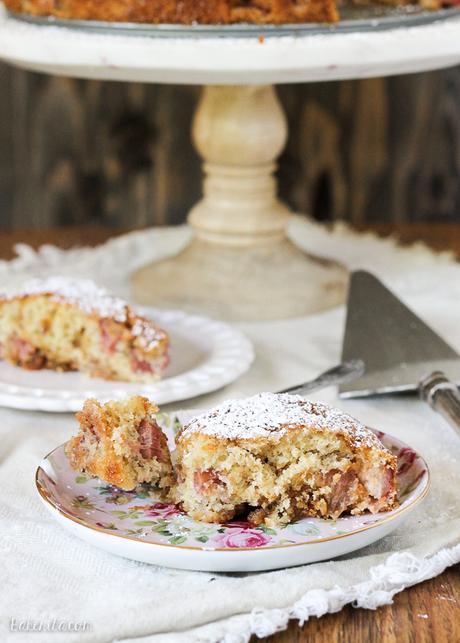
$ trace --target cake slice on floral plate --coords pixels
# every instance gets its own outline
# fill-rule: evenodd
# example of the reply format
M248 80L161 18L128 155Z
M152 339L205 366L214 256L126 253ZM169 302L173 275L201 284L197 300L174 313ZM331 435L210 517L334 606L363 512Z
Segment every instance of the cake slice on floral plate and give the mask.
M347 414L323 404L309 401L297 395L263 393L246 399L229 401L191 420L180 433L177 440L177 500L188 514L196 520L211 522L225 522L243 514L251 523L272 526L283 525L309 516L336 519L343 514L376 513L393 509L398 505L396 483L397 460L372 431Z
M232 422L235 433L213 444L214 435L206 435L200 428L213 422L208 413L180 411L173 415L157 412L142 400L129 401L124 405L102 407L95 402L88 403L79 418L81 425L79 434L44 458L37 469L36 482L41 501L61 526L94 546L127 558L163 566L206 571L247 572L294 566L337 557L366 546L387 535L402 524L429 491L429 474L426 463L410 446L383 432L366 429L346 415L339 413L340 422L327 406L304 401L303 424L315 425L313 433L323 432L325 440L338 446L337 452L330 451L329 456L341 462L326 488L318 485L319 494L342 499L333 511L338 517L332 518L319 511L305 511L295 499L305 502L307 488L291 484L291 494L286 482L294 480L295 461L304 459L297 447L309 432L298 427L299 410L294 410L296 423L290 424L283 399L283 428L278 428L277 406L271 403L270 425L274 433L270 444L265 414L254 414L253 420L265 434L249 446L237 434L242 429ZM257 485L264 460L263 451L270 449L280 466L283 451L288 457L284 469L279 466L274 488L262 487L274 500L270 507ZM174 490L174 477L165 442L155 425L168 437L170 448L174 449L174 433L178 434L180 456L178 468L179 492ZM211 412L216 419L233 419L222 404ZM210 501L216 505L222 522L209 522ZM202 493L190 498L193 505L187 504L188 479ZM253 506L243 503L242 489L254 496ZM246 401L246 411L260 409L261 399L255 406L251 398ZM234 454L240 457L230 470L225 465ZM321 449L322 469L327 466L325 445ZM248 465L247 454L260 463L252 469ZM146 417L151 428L137 429ZM229 493L234 504L228 509ZM318 496L316 507L324 507ZM286 498L294 501L291 505L283 503ZM196 519L206 512L205 521ZM295 397L290 403L299 404Z
M144 397L136 396L124 401L112 402L102 405L95 400L88 400L85 404L83 410L76 415L80 425L79 433L68 441L65 450L72 467L78 471L96 476L104 482L126 491L131 491L145 483L159 490L167 498L175 484L175 479L167 439L157 421L158 408Z

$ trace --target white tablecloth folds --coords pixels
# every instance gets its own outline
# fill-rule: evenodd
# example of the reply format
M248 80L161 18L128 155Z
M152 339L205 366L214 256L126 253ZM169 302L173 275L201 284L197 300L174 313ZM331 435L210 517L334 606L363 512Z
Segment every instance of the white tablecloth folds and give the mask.
M427 500L412 514L405 526L376 544L335 561L261 574L213 574L158 568L115 557L81 542L61 529L41 505L34 488L34 472L41 457L68 438L76 426L73 417L0 409L0 565L2 584L0 607L0 637L1 641L47 643L128 641L145 643L190 641L244 643L254 634L264 636L286 628L289 619L305 620L341 609L347 603L370 609L392 601L392 596L406 587L436 575L460 559L460 440L445 422L415 398L350 401L339 401L333 389L318 393L315 398L337 405L369 424L403 439L423 454L432 470L432 488ZM352 269L361 268L372 270L460 351L460 267L448 253L436 255L421 245L403 249L391 241L353 233L339 226L332 232L297 218L291 225L290 236L303 248L338 258ZM338 361L344 321L344 308L303 319L239 325L255 343L257 358L253 369L238 382L217 393L173 407L202 407L225 398L265 390L277 390L305 380ZM0 283L19 281L32 275L63 274L94 277L119 295L129 296L129 272L148 261L176 252L188 239L187 227L135 233L117 239L95 249L86 248L63 251L46 245L37 253L26 246L18 246L18 259L0 263ZM70 623L87 623L85 634L59 633L54 640L49 632L24 633L13 631L28 625L65 626Z

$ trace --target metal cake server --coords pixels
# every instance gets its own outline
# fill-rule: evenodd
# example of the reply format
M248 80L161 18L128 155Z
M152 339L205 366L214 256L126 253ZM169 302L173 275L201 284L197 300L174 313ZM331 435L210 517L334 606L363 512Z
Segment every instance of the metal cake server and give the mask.
M367 272L359 271L352 274L348 302L348 308L343 346L342 361L361 359L365 365L365 373L352 382L342 383L339 390L341 398L349 398L401 392L416 391L434 410L440 412L460 433L460 396L456 386L449 378L460 382L460 355L420 319L375 277Z
M351 359L340 364L324 372L314 379L301 385L285 389L279 393L284 393L304 395L330 386L349 382L363 375L365 368L364 362L359 359Z

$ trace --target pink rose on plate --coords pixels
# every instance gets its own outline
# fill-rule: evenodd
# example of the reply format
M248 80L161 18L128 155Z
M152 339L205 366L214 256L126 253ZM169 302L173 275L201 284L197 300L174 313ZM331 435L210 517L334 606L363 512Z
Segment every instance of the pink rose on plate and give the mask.
M397 454L398 462L398 476L407 473L412 467L418 455L411 449L407 447L403 447Z
M165 519L173 517L182 513L175 504L168 504L159 502L154 504L144 507L145 514L151 517L160 517Z
M213 537L212 541L216 546L224 548L254 548L261 547L268 544L272 539L270 536L266 535L263 531L249 528L233 527L234 526L226 528L224 533L220 533Z

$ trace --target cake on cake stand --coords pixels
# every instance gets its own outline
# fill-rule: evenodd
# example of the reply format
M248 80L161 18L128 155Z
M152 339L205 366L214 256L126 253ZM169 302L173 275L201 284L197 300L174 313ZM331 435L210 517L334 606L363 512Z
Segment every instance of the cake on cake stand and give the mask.
M405 24L402 18L387 29L379 29L370 23L349 34L348 29L284 30L265 28L221 30L185 28L156 30L155 37L148 37L148 29L89 28L75 24L73 28L20 22L2 13L0 17L0 58L27 69L74 77L141 82L196 84L205 85L194 119L193 141L204 162L203 198L187 216L195 235L189 245L179 255L144 267L133 276L134 297L141 303L204 312L229 319L272 319L299 316L327 309L344 301L348 273L340 264L320 258L307 255L287 239L286 231L291 212L278 198L275 176L276 160L287 141L287 123L273 85L280 83L309 82L371 77L438 69L460 63L460 18L456 16L423 24Z

